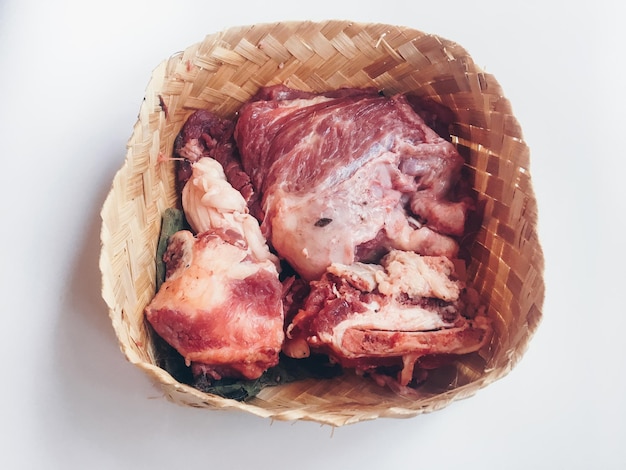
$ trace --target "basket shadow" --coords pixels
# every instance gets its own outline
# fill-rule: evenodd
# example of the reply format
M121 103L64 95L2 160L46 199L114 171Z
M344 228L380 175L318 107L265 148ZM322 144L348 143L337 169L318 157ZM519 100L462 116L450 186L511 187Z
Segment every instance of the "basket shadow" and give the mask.
M92 195L92 209L83 224L83 237L71 260L66 290L62 295L55 329L52 335L51 362L57 366L55 383L49 385L49 396L46 409L41 411L44 432L59 432L60 426L66 435L91 442L98 446L124 446L129 434L140 436L148 447L150 440L172 427L189 429L190 434L201 429L208 430L216 427L240 434L244 428L252 434L268 428L272 421L243 413L229 411L199 410L170 402L142 371L127 361L120 348L108 314L108 309L101 295L101 274L99 268L101 219L100 211L109 187L94 189L98 194ZM120 426L126 427L125 433L119 433ZM58 448L59 456L66 450Z
M99 267L100 245L100 229L101 225L99 210L104 200L106 190L102 190L98 197L94 199L93 208L88 219L83 222L84 229L82 242L76 249L74 258L70 264L70 272L66 291L63 297L54 338L55 363L59 364L60 384L66 385L59 395L67 400L67 406L77 411L77 416L85 412L94 413L94 410L104 406L103 414L111 412L113 403L117 406L133 397L138 392L145 393L153 388L147 379L126 360L121 352L109 318L107 307L100 294L101 278Z
M337 430L314 422L277 422L238 411L198 409L171 403L143 372L128 362L120 350L101 292L101 276L99 268L101 219L100 210L109 189L106 177L101 187L94 187L89 210L83 222L83 235L69 263L70 267L66 290L62 294L56 327L52 334L51 362L57 365L56 380L49 387L46 409L41 410L43 433L62 433L70 443L75 440L99 453L104 449L116 449L137 461L125 463L142 468L161 465L159 454L153 452L154 440L166 436L168 440L175 429L176 438L172 442L191 454L197 452L198 444L202 444L204 451L197 455L198 459L216 449L226 450L225 455L236 455L243 439L284 454L285 437L290 441L289 452L295 458L308 451L312 442L322 446L332 446L342 441L347 452L346 459L366 442L374 448L377 434L371 432L374 426L401 429L411 427L406 420L387 420L383 423L367 422ZM67 461L67 448L58 447L50 450L59 461ZM255 464L257 457L252 454L241 457L251 465ZM310 468L319 468L323 461L312 460ZM204 448L207 433L212 435L211 445ZM413 432L422 433L425 427L419 425ZM292 432L295 423L299 432Z

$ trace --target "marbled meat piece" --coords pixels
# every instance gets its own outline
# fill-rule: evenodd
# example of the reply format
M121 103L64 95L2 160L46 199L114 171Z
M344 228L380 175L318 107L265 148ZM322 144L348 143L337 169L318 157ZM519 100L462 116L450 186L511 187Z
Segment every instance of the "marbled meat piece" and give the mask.
M463 235L468 211L472 206L472 199L457 192L464 162L454 146L427 126L403 94L386 98L373 89L345 89L323 94L306 93L277 86L263 89L240 109L234 133L243 169L249 176L255 191L261 194L262 230L279 255L287 260L302 277L308 280L318 279L332 263L351 264L356 261L376 262L391 249L414 251L425 255L455 257L458 252L458 240Z

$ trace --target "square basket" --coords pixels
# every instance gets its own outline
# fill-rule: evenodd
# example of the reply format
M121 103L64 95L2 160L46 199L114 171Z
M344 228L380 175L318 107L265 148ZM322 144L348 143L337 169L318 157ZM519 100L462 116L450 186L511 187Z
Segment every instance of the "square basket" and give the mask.
M309 420L336 426L382 417L409 417L443 408L454 400L468 397L508 373L523 355L541 319L544 294L543 255L537 233L537 208L529 168L529 150L523 139L521 128L496 78L480 69L462 46L445 38L404 27L343 21L291 22L234 27L212 35L163 61L153 72L128 145L125 163L115 177L102 210L101 253L102 292L122 351L129 361L146 372L173 402L188 406L217 409L235 409L278 420ZM343 87L376 87L387 95L411 92L438 102L451 110L455 118L449 129L453 142L465 160L478 200L485 210L482 225L472 246L468 274L493 320L494 334L491 343L478 353L464 357L421 388L417 399L407 399L353 374L326 380L309 379L264 389L258 396L244 403L207 394L178 381L157 365L153 335L144 318L144 309L155 293L155 259L162 212L176 203L173 162L166 159L172 155L174 140L188 116L197 109L206 108L224 117L233 117L240 106L261 87L281 83L299 89L318 92Z

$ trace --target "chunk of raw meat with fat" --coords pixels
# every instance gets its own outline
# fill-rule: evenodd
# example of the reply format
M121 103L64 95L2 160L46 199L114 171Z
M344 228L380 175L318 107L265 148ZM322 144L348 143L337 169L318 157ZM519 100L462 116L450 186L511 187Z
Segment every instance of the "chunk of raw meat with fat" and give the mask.
M490 339L491 327L488 318L479 312L478 295L457 278L453 263L474 202L461 175L463 160L452 144L429 128L405 95L385 97L373 89L344 89L318 94L277 86L264 88L241 108L234 124L201 110L190 117L176 142L176 154L186 160L179 166L178 181L183 182L182 203L196 237L185 231L175 235L167 255L169 292L159 293L146 311L156 330L194 366L194 371L215 378L229 376L253 378L277 362L280 349L291 357L304 357L312 351L323 353L344 366L368 373L379 382L399 391L416 380L418 370L436 365L441 358L477 351ZM270 251L269 245L299 273L281 285L278 279L278 258Z
M407 386L413 379L415 365L425 356L458 355L477 351L489 341L491 330L490 323L484 315L478 315L471 319L464 316L468 309L475 310L478 305L467 305L476 299L466 293L466 285L456 277L453 262L444 257L421 256L415 253L394 250L384 257L380 265L356 263L350 265L332 264L320 280L311 282L311 292L304 306L295 316L288 327L285 351L295 357L306 357L311 350L327 354L336 362L362 372L375 371L380 367L394 368L398 371L396 379L399 386Z
M385 97L370 89L347 89L325 94L307 94L279 86L265 90L241 108L234 133L242 165L256 191L261 194L262 230L279 255L287 260L302 277L309 280L318 279L331 263L351 264L356 261L374 261L390 249L414 251L422 254L455 257L458 251L458 237L463 234L471 199L457 196L456 191L464 161L453 145L429 128L403 95Z
M257 378L268 368L277 364L284 337L284 322L282 302L282 286L278 278L278 260L269 250L261 233L257 220L248 214L245 200L226 180L221 164L210 158L200 158L193 166L193 172L183 191L183 205L189 222L197 236L186 230L178 232L171 237L164 258L166 265L166 280L146 310L146 317L157 333L181 354L196 373L205 374L214 379L225 377Z

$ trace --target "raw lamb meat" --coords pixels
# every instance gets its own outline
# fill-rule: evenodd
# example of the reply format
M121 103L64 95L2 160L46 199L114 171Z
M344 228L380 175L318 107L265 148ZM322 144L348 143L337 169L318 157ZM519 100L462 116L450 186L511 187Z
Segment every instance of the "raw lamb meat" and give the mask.
M279 255L287 260L302 277L308 280L319 279L331 263L351 264L357 261L376 261L389 250L398 249L429 255L456 257L458 250L458 239L464 232L468 209L472 207L472 199L457 194L463 160L453 145L428 127L403 95L383 97L373 89L345 89L319 95L277 86L264 89L240 110L234 133L244 171L249 175L253 187L261 196L262 231Z
M357 263L350 265L332 264L320 280L311 282L311 292L305 304L288 327L286 352L296 357L306 357L311 350L325 353L343 366L380 376L376 371L381 367L396 371L395 383L403 388L413 382L416 367L423 358L444 355L457 355L476 351L482 347L490 337L491 328L485 315L476 315L472 320L464 315L478 306L472 304L472 296L466 294L466 286L456 278L453 262L444 257L421 256L415 253L393 250L383 258L381 265Z
M213 379L226 377L257 378L268 368L277 364L284 337L284 319L282 303L282 286L278 278L278 260L269 250L261 233L257 220L248 214L246 203L241 193L228 184L222 166L211 158L202 157L192 165L192 173L183 189L182 202L189 222L197 236L186 230L179 231L170 238L164 258L166 265L166 280L146 309L146 317L159 335L180 353L196 375L203 374Z
M254 192L248 176L241 167L237 148L233 138L234 124L232 120L220 118L213 113L206 110L198 110L189 117L175 140L174 147L174 154L177 161L177 192L180 194L192 173L192 165L205 157L212 158L221 165L229 183L242 195L253 215L257 215L259 202L258 194Z
M259 261L271 260L274 264L279 265L279 259L271 253L261 232L258 221L250 215L246 202L240 192L234 189L228 181L221 165L214 158L203 157L193 164L191 177L187 181L183 189L181 196L183 208L187 219L194 233L200 233L214 229L220 229L233 232L246 242L254 258Z
M425 372L447 358L480 350L491 337L491 324L479 307L477 294L458 277L454 264L474 203L461 172L464 162L451 142L428 126L442 127L436 106L419 110L407 95L383 96L374 89L342 89L320 94L294 90L281 85L263 88L239 110L235 121L220 118L207 111L194 112L175 141L175 155L180 158L177 177L183 208L194 233L183 231L173 236L166 254L167 278L145 313L157 332L181 353L194 372L215 379L226 377L256 378L278 361L280 351L296 359L320 352L342 366L370 375L378 382L401 392L421 382ZM280 261L285 260L288 273L279 281Z

